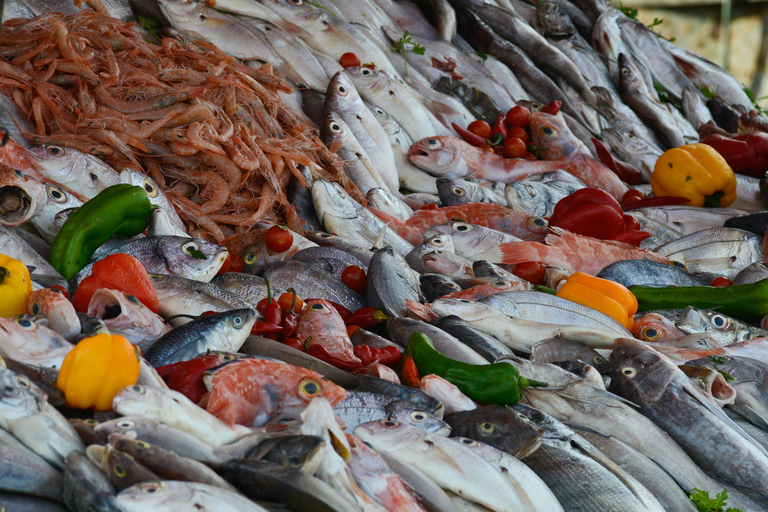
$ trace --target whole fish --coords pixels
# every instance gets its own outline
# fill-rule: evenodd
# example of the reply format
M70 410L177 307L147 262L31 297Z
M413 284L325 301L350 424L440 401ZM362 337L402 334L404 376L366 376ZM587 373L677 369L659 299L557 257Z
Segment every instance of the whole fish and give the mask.
M87 314L94 317L103 319L106 326L111 334L120 334L144 351L148 348L158 339L172 329L161 318L135 297L124 292L101 287L94 293L89 304Z
M328 301L320 299L312 299L306 301L304 309L299 313L296 330L294 336L302 342L306 351L313 353L311 348L315 346L334 361L336 365L346 368L353 368L360 364L360 359L353 352L353 347L342 318L338 312Z
M768 495L764 474L768 472L768 457L764 448L759 448L708 398L691 383L685 375L666 357L634 340L620 339L616 343L611 354L613 373L611 388L640 406L642 412L665 430L702 468L728 481L745 487L763 496ZM675 402L674 408L667 405L671 399Z
M5 165L0 165L0 223L7 226L17 226L30 220L40 212L47 199L46 188L44 184L26 175L22 172L11 168Z
M123 512L135 512L153 510L157 511L214 509L224 512L267 512L264 508L240 494L213 486L194 482L161 481L141 483L128 488L120 492L115 500Z
M472 326L458 316L452 315L435 318L431 323L442 330L455 337L489 361L494 361L499 357L510 354L511 350L505 345L495 338Z
M355 435L378 450L389 452L418 467L443 488L450 490L495 511L526 510L515 490L500 474L491 469L483 459L453 440L438 436L410 426L385 420L378 422L371 422L358 426L355 430Z
M99 468L89 460L87 456L79 451L73 451L66 456L66 464L64 470L64 481L63 500L70 510L97 510L107 512L117 512L121 510L115 500L115 487Z
M703 280L674 265L650 260L622 260L613 263L604 268L596 275L601 278L612 280L628 287L637 285L657 287L674 286L705 286L709 284Z
M768 336L768 331L750 325L712 310L704 310L690 306L682 310L679 318L675 323L677 328L688 334L701 333L706 333L719 341L722 347L754 338Z
M438 234L444 234L449 236L452 241L456 254L472 260L482 259L479 255L485 251L502 243L517 241L521 239L507 233L482 226L459 221L453 221L446 224L432 226L423 233L426 238Z
M0 354L24 363L59 368L67 354L75 347L55 331L30 318L23 316L17 317L0 317Z
M506 207L508 203L504 195L504 189L499 183L493 182L481 182L466 178L444 177L436 179L436 184L441 204L445 206L454 206L474 202L482 202L499 204Z
M45 276L50 279L56 279L63 280L61 274L52 266L48 263L47 259L35 250L22 236L12 229L8 227L0 225L0 253L21 261L28 267L34 267L33 274Z
M197 316L209 311L220 312L231 311L237 307L244 307L238 302L234 302L231 295L248 305L248 301L236 293L219 287L215 284L210 284L199 281L185 279L177 276L152 273L149 273L149 278L158 297L160 317L167 318L182 314ZM189 322L191 318L181 318L171 321L174 326ZM262 296L266 296L266 284L263 288L264 293L259 295L259 301ZM250 276L254 279L261 279L254 276Z
M733 217L747 213L742 210L726 208L706 208L681 205L677 206L665 206L633 210L633 212L640 212L647 217L667 225L683 235L690 235L697 232L708 229L722 227L725 221Z
M610 362L596 351L579 342L561 338L555 339L542 340L533 346L530 360L539 363L553 363L559 361L566 361L581 360L591 365L601 373L610 372Z
M36 160L42 167L39 171L41 175L76 195L80 200L85 201L92 198L107 187L120 183L120 175L113 169L94 156L74 149L60 146L44 144L40 146L35 146L29 149Z
M406 299L418 302L420 298L419 289L419 283L413 271L402 257L392 247L385 247L375 252L369 267L366 289L367 301L371 306L380 308L390 316L404 316L408 310Z
M531 161L519 159L507 159L501 156L486 152L460 139L454 137L437 135L419 140L412 145L409 151L409 157L414 164L432 174L439 177L460 177L467 176L506 183L522 179L530 175L561 170L572 172L577 172L576 166L572 163L567 161Z
M133 457L115 449L112 445L108 444L104 446L98 445L89 446L85 451L89 459L106 474L118 492L135 484L152 481L157 481L161 478L133 458Z
M537 217L548 217L552 215L555 206L559 200L577 190L585 187L584 182L563 171L553 171L555 172L534 175L526 179L508 183L505 188L505 197L510 208L521 211Z
M362 247L370 247L377 241L382 232L384 233L384 243L390 245L401 254L406 254L413 249L413 245L405 240L383 222L364 208L347 194L340 185L322 180L315 180L312 189L313 199L320 219L326 229L330 232L335 233Z
M47 320L47 327L58 333L68 341L70 341L80 333L81 327L79 319L73 305L64 295L60 290L53 288L47 288L34 291L29 296L28 306L29 312L33 315L39 315L43 317Z
M250 333L251 328L256 320L256 310L248 309L237 309L226 312L200 317L188 323L171 330L156 340L144 354L145 358L150 365L157 367L191 359L207 350L221 350L231 352L236 352Z
M286 363L274 362L258 359L242 359L228 364L203 379L211 393L207 402L207 411L231 426L236 424L260 426L266 423L270 418L278 416L297 418L315 396L322 396L335 405L347 395L344 389L326 380L314 371L301 368Z
M61 500L63 488L63 479L61 474L52 467L43 459L18 441L14 436L4 430L0 430L0 458L3 462L0 472L0 486L4 491L21 492L58 501Z

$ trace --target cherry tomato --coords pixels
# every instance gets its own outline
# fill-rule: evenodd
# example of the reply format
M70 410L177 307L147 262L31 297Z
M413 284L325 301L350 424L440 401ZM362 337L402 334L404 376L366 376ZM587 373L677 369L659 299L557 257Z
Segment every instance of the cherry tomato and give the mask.
M505 121L507 125L512 126L524 127L528 126L529 121L530 111L526 108L522 106L515 106L507 112Z
M508 129L507 138L519 138L527 145L529 139L529 135L527 131L523 128L518 126L513 126Z
M520 139L516 137L512 137L505 140L503 147L503 155L508 158L518 158L523 156L526 152L526 143Z
M520 157L521 158L530 161L536 161L538 160L537 156L531 153L526 151L527 152Z
M293 300L294 294L290 292L285 292L279 296L277 302L281 307L283 311L290 311L293 304ZM296 298L296 302L294 310L296 312L300 312L303 308L303 301L297 294Z
M230 272L235 272L239 273L243 272L244 268L244 264L242 259L236 254L230 253L231 259L231 263L229 269Z
M361 327L357 325L347 325L349 326L346 326L347 335L351 337L354 332L359 329L361 329Z
M622 207L628 204L645 198L646 197L645 193L639 190L635 189L629 189L622 197L620 203Z
M546 272L544 267L541 263L535 262L527 262L523 263L519 263L514 266L513 274L535 285L539 285L543 284L546 276Z
M341 281L350 288L358 293L362 293L365 289L366 281L366 274L363 268L356 265L352 265L345 268L341 275Z
M494 148L489 145L485 144L487 145L480 146L479 149L481 149L483 151L491 153L495 153Z
M347 52L341 56L339 61L341 65L345 68L359 66L361 65L361 61L357 55L351 52Z
M485 138L489 137L491 133L491 129L490 125L486 122L481 120L477 120L472 122L468 125L467 130L478 136Z
M221 275L229 271L232 261L232 254L228 253L227 257L222 265L216 275Z
M279 253L287 251L293 245L293 234L284 226L275 225L268 229L265 235L265 245L267 250L272 253Z
M269 303L267 298L262 298L257 304L257 311L264 315L266 307Z
M299 339L292 337L284 340L283 343L295 349L303 351L303 345L300 341Z
M712 281L711 286L716 287L725 287L733 285L732 281L725 277L721 276L716 278Z

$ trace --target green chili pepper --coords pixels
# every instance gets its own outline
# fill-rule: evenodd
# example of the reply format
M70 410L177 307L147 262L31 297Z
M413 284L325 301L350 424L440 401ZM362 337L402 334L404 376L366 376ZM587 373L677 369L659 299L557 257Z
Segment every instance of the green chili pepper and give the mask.
M415 332L410 339L404 355L412 357L420 375L435 374L447 380L456 386L471 399L484 404L511 405L516 403L522 398L522 390L530 386L536 387L547 386L546 383L530 380L520 376L515 366L508 362L501 362L484 365L475 365L454 360L445 356L435 349L431 341L424 333Z
M768 278L754 283L721 287L700 286L694 287L673 287L657 288L641 286L633 286L629 288L638 300L638 311L646 311L664 309L679 309L691 306L703 309L716 308L718 312L741 320L748 321L759 319L768 314Z
M142 187L125 184L118 184L105 189L78 209L67 219L54 240L50 253L49 262L68 280L89 263L90 258L98 247L114 235L128 237L137 235L146 229L149 215L154 207L151 203L146 192Z

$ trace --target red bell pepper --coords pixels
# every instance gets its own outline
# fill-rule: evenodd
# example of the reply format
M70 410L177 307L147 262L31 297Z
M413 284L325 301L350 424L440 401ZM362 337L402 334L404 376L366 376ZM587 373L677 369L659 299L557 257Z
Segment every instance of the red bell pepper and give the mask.
M620 179L626 183L634 185L641 183L643 178L641 172L633 166L614 157L603 143L597 139L593 138L591 140L595 147L598 156L601 162L612 170Z
M726 161L735 173L749 175L755 177L761 177L768 169L768 134L760 132L754 132L731 137L718 134L713 134L700 139L700 142L713 147Z
M254 323L251 329L251 335L260 335L267 338L277 340L279 335L283 332L283 326L278 325L271 323L258 321Z
M549 225L559 227L583 235L601 239L608 238L624 230L624 222L623 213L619 204L610 194L599 189L585 188L576 191L558 202L555 207L549 221Z
M623 206L624 211L629 211L642 208L651 207L677 205L684 204L690 201L690 199L685 197L676 197L671 196L667 197L649 197L628 203Z
M93 295L98 289L105 288L119 290L135 297L156 314L159 312L159 304L156 292L149 278L147 271L140 261L131 255L122 253L117 253L106 257L94 263L91 275L82 280L72 299L75 310L83 313L87 312L88 306Z
M170 389L180 392L196 404L200 402L204 394L208 391L203 381L203 376L204 372L211 368L218 366L225 362L221 355L215 354L209 354L179 363L174 369L167 380L167 384Z

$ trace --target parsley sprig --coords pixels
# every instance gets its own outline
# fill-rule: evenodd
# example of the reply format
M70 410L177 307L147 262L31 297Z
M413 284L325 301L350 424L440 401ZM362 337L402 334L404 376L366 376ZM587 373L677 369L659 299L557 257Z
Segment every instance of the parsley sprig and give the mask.
M697 507L700 512L743 512L739 509L731 508L726 508L725 501L728 497L726 489L717 494L716 498L710 498L708 492L693 488L689 493L689 497Z
M408 70L406 53L411 52L420 55L424 55L425 51L425 47L419 44L414 42L410 36L408 31L406 31L390 50L396 53L401 53L404 60L406 76L408 76Z

